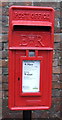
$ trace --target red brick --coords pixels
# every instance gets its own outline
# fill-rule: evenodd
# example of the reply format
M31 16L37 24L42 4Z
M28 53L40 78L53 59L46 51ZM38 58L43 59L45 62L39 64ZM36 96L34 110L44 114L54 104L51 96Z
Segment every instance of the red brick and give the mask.
M7 98L3 100L2 110L2 114L4 119L5 120L5 118L7 118L11 119L12 117L12 120L15 119L16 120L17 117L17 119L17 120L19 120L22 118L23 114L23 111L18 112L20 111L11 111L8 107L8 102ZM19 119L18 118L20 118Z
M7 2L4 2L4 0L2 0L3 2L2 3L2 7L4 7L8 6L8 0L5 1Z
M60 31L62 34L62 28L61 26Z
M58 65L61 66L62 64L62 59L60 57Z
M0 41L0 50L2 50L2 43Z
M2 68L0 66L0 76L2 73Z
M55 10L55 18L60 18L60 9L56 9L58 10Z
M0 99L0 120L2 120L2 99Z
M23 6L31 6L32 4L32 2L28 1L24 1L26 2L16 2L18 3L15 2L11 3L13 2L9 3L9 8L11 5L15 5L20 6L18 5Z
M9 14L9 9L4 7L2 7L2 15L4 16L8 16Z
M62 74L60 74L60 80L62 80Z
M2 37L2 42L4 42L8 41L8 35L6 34L5 33ZM6 31L5 30L5 32L6 32Z
M60 88L62 89L62 81L60 84Z
M8 43L7 42L3 44L3 48L4 50L8 50Z
M60 104L60 100L61 102L60 97L52 97L52 100L53 104Z
M21 6L25 6L25 2L9 2L8 4L8 8L9 7L13 5Z
M11 120L15 119L16 120L22 120L23 112L23 111L18 112L20 111L10 111L8 107L3 107L2 113L3 115L3 119L5 120L5 118Z
M3 35L7 35L8 35L8 27L4 27L6 26L2 27L2 31ZM5 39L6 42L6 40L7 39L3 38L3 36L2 37L3 41L2 39L3 43Z
M2 68L2 74L4 75L8 75L8 68Z
M49 2L33 2L34 7L35 6L39 6L48 7L53 7L55 9L56 7L56 9L59 8L60 8L60 3L58 2L51 2L47 1Z
M2 78L2 82L3 82L7 83L8 81L8 75L3 75Z
M7 23L8 25L8 16L4 15L6 16L2 16L2 26L5 25L5 27Z
M53 57L54 59L58 59L60 56L60 51L58 50L54 50L53 53Z
M59 62L59 59L53 59L53 66L58 66Z
M55 50L53 50L53 57L55 60Z
M2 65L2 60L0 58L0 68Z
M0 100L2 97L2 91L0 91Z
M8 23L8 19L7 21L5 20L2 21L2 26L7 28L7 30L9 26Z
M60 66L56 66L58 67L53 67L53 73L60 73Z
M0 91L2 91L2 84L0 84Z
M60 33L61 32L60 27L56 26L54 28L54 33ZM56 23L57 25L57 21L56 19Z
M4 59L3 61L2 59L2 67L8 67L8 59Z
M62 106L60 104L56 105L56 106L55 110L56 108L56 112L61 111L62 111Z
M62 42L60 42L60 49L62 52Z
M2 14L2 8L0 6L0 17ZM1 21L1 17L0 19ZM0 3L0 5L1 5L1 4Z
M8 96L8 91L3 91L3 98L7 98Z
M60 7L60 14L62 18L62 2L61 0Z
M52 78L54 82L55 81L59 81L60 79L60 75L58 74L53 74Z
M8 51L4 51L6 50L2 51L2 58L5 58L5 60L8 56Z
M56 49L59 50L60 50L60 43L55 43L54 46L55 51Z
M2 99L0 99L0 108L2 108ZM1 110L0 113L2 112Z
M0 59L2 59L2 51L0 51Z
M52 89L52 97L60 97L60 92L61 90L56 89Z
M52 86L54 90L54 87L56 90L56 88L60 89L61 88L62 90L62 83L58 81L54 81Z
M13 6L11 5L16 5L16 2L8 2L8 7ZM18 1L17 4L18 6ZM19 4L20 6L20 1Z
M2 42L2 33L0 36L0 42ZM0 28L1 30L1 26Z
M27 6L31 6L32 4L32 2L25 2L25 4L23 5Z
M42 117L43 119L48 117L49 115L50 114L46 112L48 111L41 111L43 112L39 111L35 112L33 110L32 114L32 118L35 119L39 119L40 117L40 120L41 120Z
M2 89L3 91L7 91L8 89L8 84L6 83L2 83Z
M60 73L62 73L62 64L60 67Z
M60 19L59 18L55 18L55 27L60 29Z
M2 75L0 75L0 82L2 82Z

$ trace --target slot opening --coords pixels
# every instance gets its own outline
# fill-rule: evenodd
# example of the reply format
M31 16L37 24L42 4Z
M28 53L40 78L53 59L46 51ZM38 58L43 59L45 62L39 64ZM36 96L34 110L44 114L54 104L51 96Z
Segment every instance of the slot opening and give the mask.
M51 30L51 26L30 26L24 25L26 26L22 25L14 25L14 30L17 31L22 31L20 30L25 31L46 31L46 32Z

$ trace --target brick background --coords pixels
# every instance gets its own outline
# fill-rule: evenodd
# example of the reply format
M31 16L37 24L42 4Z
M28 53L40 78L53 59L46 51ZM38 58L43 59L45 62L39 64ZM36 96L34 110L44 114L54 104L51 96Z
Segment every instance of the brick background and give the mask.
M36 120L40 119L41 118L48 118L49 120L54 118L55 120L58 119L56 120L61 120L62 116L61 114L62 108L62 79L62 56L61 52L62 48L62 21L61 23L62 17L62 2L48 2L49 1L45 2L34 2L34 0L31 1L33 2L29 2L30 1L28 0L28 2L25 1L26 2L2 2L2 34L0 34L0 39L2 39L2 41L0 41L0 69L2 66L2 74L0 71L0 102L2 99L2 117L3 119L8 118L21 118L22 120L23 115L23 111L10 111L8 108L8 22L9 18L8 14L9 16L8 10L11 5L19 5L24 6L22 5L33 6L31 5L36 6L42 6L53 7L55 10L55 18L54 35L54 44L53 61L53 72L52 77L53 75L52 84L52 105L51 109L47 110L40 110L32 111L32 118L36 118ZM2 79L2 91L1 88L1 77ZM1 12L1 3L0 5L0 10ZM0 12L0 17L1 17L1 13ZM1 47L2 45L2 49L1 51ZM2 52L2 56L1 58L1 54ZM2 93L2 98L1 96ZM1 118L1 113L0 116Z

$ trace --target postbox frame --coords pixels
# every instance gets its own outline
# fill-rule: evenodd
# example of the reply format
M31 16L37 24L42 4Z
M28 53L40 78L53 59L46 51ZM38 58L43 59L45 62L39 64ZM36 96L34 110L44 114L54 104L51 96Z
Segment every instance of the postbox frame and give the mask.
M26 50L26 54L27 52L27 51L31 50L35 50L36 54L36 56L34 57L29 57L27 53L26 56L27 57L20 57L21 61L21 65L19 66L22 66L22 62L24 59L27 60L29 59L36 60L36 59L42 61L41 64L42 67L43 65L43 58L38 57L38 50L40 51L50 51L50 53L48 52L47 55L48 53L47 57L48 56L50 55L50 57L49 57L52 65L52 59L51 59L52 57L53 45L54 31L54 9L50 7L39 7L35 6L37 7L29 6L11 6L9 10L10 21L9 24L9 83L8 87L9 91L8 98L9 96L8 105L11 110L39 110L43 109L41 110L46 110L50 108L51 106L51 94L52 86L51 82L52 78L51 72L52 70L52 66L50 66L50 74L48 74L50 78L50 80L48 84L50 84L49 89L49 97L47 102L46 100L46 105L28 106L29 105L25 106L16 106L15 103L15 64L16 64L15 60L16 52L14 51ZM52 36L51 37L52 45L49 47L30 47L26 46L28 47L13 46L11 42L12 40L12 33L14 29L14 26L20 26L18 25L23 26L43 26L50 27ZM53 19L50 21L45 21L45 22L41 20L42 21L29 21L31 20L27 21L20 20L18 21L12 20L12 16L13 10L16 10L14 9L31 10L51 10L52 12L52 17ZM30 93L31 95L30 97L29 93L26 94L24 93L22 94L21 92L20 95L21 97L21 93L23 97L26 97L28 95L30 98L32 95L34 96L32 97L36 96L41 95L42 97L43 92L42 94L42 91L40 95L38 95L40 94L34 93L35 94L33 95L33 93ZM41 91L43 90L42 82L44 81L41 81L41 89L42 89ZM20 84L21 86L21 81ZM51 55L49 54L51 53ZM14 64L13 62L14 60ZM20 89L21 91L21 88Z

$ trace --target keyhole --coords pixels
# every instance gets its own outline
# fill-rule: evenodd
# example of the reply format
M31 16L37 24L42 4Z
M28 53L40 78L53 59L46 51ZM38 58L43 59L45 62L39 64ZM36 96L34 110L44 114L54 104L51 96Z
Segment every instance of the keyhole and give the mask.
M20 77L18 77L18 80L20 80Z
M29 56L31 57L35 56L35 50L29 50Z

